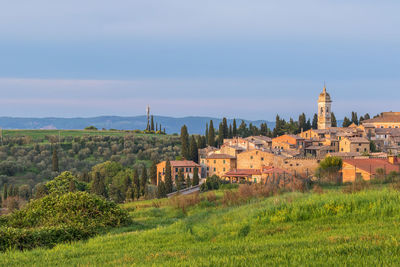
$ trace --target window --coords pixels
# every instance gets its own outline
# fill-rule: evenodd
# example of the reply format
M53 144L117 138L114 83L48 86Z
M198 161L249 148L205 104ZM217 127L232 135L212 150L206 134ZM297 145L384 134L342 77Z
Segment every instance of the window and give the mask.
M252 170L253 166L253 165L251 165L250 167Z
M359 152L359 148L357 148L356 151Z
M226 169L224 167L223 169L224 173Z
M250 156L250 159L253 159L253 156Z
M359 146L361 146L361 143L359 143Z
M214 173L216 170L216 168L213 168Z
M216 162L216 160L214 160L214 165Z
M265 158L261 157L261 161L264 161L264 159Z
M175 172L178 172L178 168L175 168Z
M183 168L181 168L181 170L183 173L185 169Z
M223 160L223 164L225 164L225 160Z
M178 177L178 175L175 175L175 179L179 178Z
M368 149L364 148L364 152L367 152L367 150Z
M209 167L207 167L207 171L209 171Z

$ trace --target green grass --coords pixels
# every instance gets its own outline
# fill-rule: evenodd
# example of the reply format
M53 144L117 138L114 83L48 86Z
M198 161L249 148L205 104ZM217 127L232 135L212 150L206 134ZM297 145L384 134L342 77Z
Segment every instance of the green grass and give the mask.
M103 131L97 130L99 131L87 130L3 130L3 137L22 137L29 136L34 140L43 139L47 136L54 135L52 136L57 136L60 134L61 137L78 137L87 135L94 136L124 136L128 134L126 131ZM134 135L141 136L164 136L162 135L148 134L138 133L134 133ZM129 133L132 134L131 130Z
M127 204L123 206L130 211L135 223L128 227L116 229L109 233L91 239L70 244L61 244L51 249L37 249L29 251L10 251L0 255L0 266L74 266L81 265L104 266L108 265L123 266L273 266L280 265L343 266L359 266L363 265L394 266L400 265L400 192L385 189L375 189L354 194L343 194L337 189L321 195L310 193L291 193L259 200L254 199L239 206L225 207L221 204L211 204L204 201L194 207L189 208L185 213L168 205L168 200L163 200L154 205L152 200ZM217 197L221 198L222 192L218 192Z

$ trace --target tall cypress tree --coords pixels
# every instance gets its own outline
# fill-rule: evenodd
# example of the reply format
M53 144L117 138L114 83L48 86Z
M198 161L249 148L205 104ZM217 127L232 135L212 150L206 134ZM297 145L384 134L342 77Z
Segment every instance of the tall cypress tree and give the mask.
M230 123L228 133L228 137L229 139L233 138L233 133L232 126Z
M221 146L223 144L224 136L224 127L222 121L219 125L218 138L218 146Z
M208 142L209 130L208 123L206 123L206 127L205 134L206 144Z
M194 136L192 134L190 142L190 159L195 162L198 163L198 146Z
M318 115L316 114L315 113L312 121L312 129L318 129Z
M59 163L58 159L57 150L56 146L53 147L52 162L52 171L57 172L59 171Z
M181 168L179 168L178 175L178 176L175 182L177 190L179 191L183 188L183 184L185 181L184 175Z
M307 130L306 127L307 129L306 121L306 117L305 113L302 113L299 117L298 124L300 131L303 130L303 131Z
M189 137L186 125L183 125L181 129L181 156L186 159L190 159L189 148Z
M211 146L215 146L215 130L213 125L213 121L211 119L210 121L208 133L208 145Z
M356 124L357 126L359 124L357 112L352 112L351 118L351 122Z
M171 165L169 159L166 161L165 174L165 184L166 192L167 194L171 193L173 189L172 174Z
M199 180L198 169L199 168L195 167L193 173L192 185L195 186L199 184Z
M157 166L156 161L153 161L150 169L150 180L153 185L157 185Z
M237 130L236 119L233 120L232 133L233 137L236 137L237 135Z
M222 131L223 137L223 138L227 138L228 136L228 128L227 119L224 117L222 121L222 125L223 133Z
M152 114L151 116L151 123L150 130L153 131L155 130L154 123L154 118Z
M91 187L91 192L100 196L102 196L106 198L108 197L107 190L105 183L105 180L98 171L94 174L94 176Z
M332 127L337 127L337 121L335 116L333 112L331 114L331 123Z
M4 184L3 191L3 198L5 201L8 197L8 191L7 184Z
M145 165L143 165L141 174L140 185L140 192L143 197L145 194L148 180L147 169Z
M134 191L134 195L136 199L139 199L140 195L140 181L138 171L137 169L134 169L133 176L133 183Z

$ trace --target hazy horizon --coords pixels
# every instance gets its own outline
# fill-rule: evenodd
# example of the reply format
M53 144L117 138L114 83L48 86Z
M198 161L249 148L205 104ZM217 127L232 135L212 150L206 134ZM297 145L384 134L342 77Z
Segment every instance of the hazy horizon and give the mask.
M151 105L154 114L176 117L199 116L224 117L274 121L276 113L285 118L296 117L303 111L310 117L318 110L316 102L325 80L333 101L332 109L340 120L355 110L360 116L368 112L372 115L398 109L398 93L400 86L400 17L397 13L400 3L396 1L326 1L308 0L300 2L292 0L277 1L194 1L172 0L133 1L123 0L112 2L101 0L54 2L49 0L5 2L0 11L0 116L25 117L90 117L107 115L120 116L144 115L147 103Z

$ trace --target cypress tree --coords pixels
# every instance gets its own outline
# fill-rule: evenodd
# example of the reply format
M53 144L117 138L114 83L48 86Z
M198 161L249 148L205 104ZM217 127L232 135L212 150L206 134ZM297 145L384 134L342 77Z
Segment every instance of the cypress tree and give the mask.
M307 127L306 122L306 117L305 113L302 113L299 117L298 123L300 132L301 130L305 131Z
M154 123L154 118L152 114L151 116L151 123L150 130L153 131L155 130Z
M8 191L7 184L4 184L3 191L3 198L5 201L8 197Z
M218 138L218 144L219 148L223 143L224 139L224 127L222 121L219 125Z
M264 136L267 136L268 134L268 128L267 123L262 123L260 126L260 134Z
M205 132L206 144L208 142L209 130L208 123L206 123L206 128Z
M233 136L233 133L232 126L230 123L228 133L228 137L230 140Z
M195 167L193 172L193 176L192 185L195 186L199 184L199 180L198 169L199 168Z
M99 172L96 172L91 186L91 192L100 196L107 198L107 192L105 184L104 177L101 176Z
M186 125L183 125L181 129L181 156L186 159L190 159L189 148L189 137Z
M166 198L167 196L165 183L160 179L159 180L157 188L157 198Z
M11 184L8 188L8 197L10 197L14 196L14 186Z
M357 126L359 124L357 112L352 112L351 121L351 122L356 124Z
M52 171L57 172L59 172L59 164L57 152L57 148L55 147L53 148L52 161Z
M197 163L198 163L198 146L194 136L192 134L190 142L190 156L191 160L192 160Z
M228 136L228 128L227 119L224 117L222 121L222 125L223 133L222 131L223 137L223 138L227 138Z
M240 125L239 126L237 133L238 133L238 136L243 137L247 137L248 135L248 133L246 132L248 132L246 123L242 120Z
M136 199L139 199L140 195L140 188L141 190L140 185L140 181L138 171L137 169L134 169L133 176L133 181L134 195Z
M364 116L364 120L369 120L370 118L370 116L367 112Z
M122 190L121 190L125 195L125 199L129 199L128 196L129 194L132 195L132 192L128 193L128 191L131 187L132 189L132 180L131 178L127 173L125 177L124 177Z
M180 191L183 187L183 183L185 182L184 175L181 168L179 168L178 175L178 177L177 177L175 182L177 190Z
M345 117L344 118L342 126L345 127L349 127L352 123L349 118Z
M168 194L172 192L173 190L172 174L171 165L169 159L166 161L165 174L165 183L166 193Z
M337 121L335 116L333 112L331 114L331 123L332 127L337 127Z
M232 136L235 137L237 136L237 130L236 119L234 119L233 122Z
M146 188L148 180L147 170L145 165L143 165L142 170L140 184L141 195L145 195Z
M312 121L312 129L318 129L318 115L316 114L315 113Z
M155 160L154 162L153 160L152 165L150 169L150 180L153 185L157 185L157 165Z
M310 130L312 127L310 119L308 119L307 122L306 126L307 124L306 130Z
M191 184L191 179L189 174L187 174L186 182L186 186L187 188L191 187L192 183Z
M211 146L215 146L215 130L213 125L213 121L211 119L210 121L208 133L208 145Z

